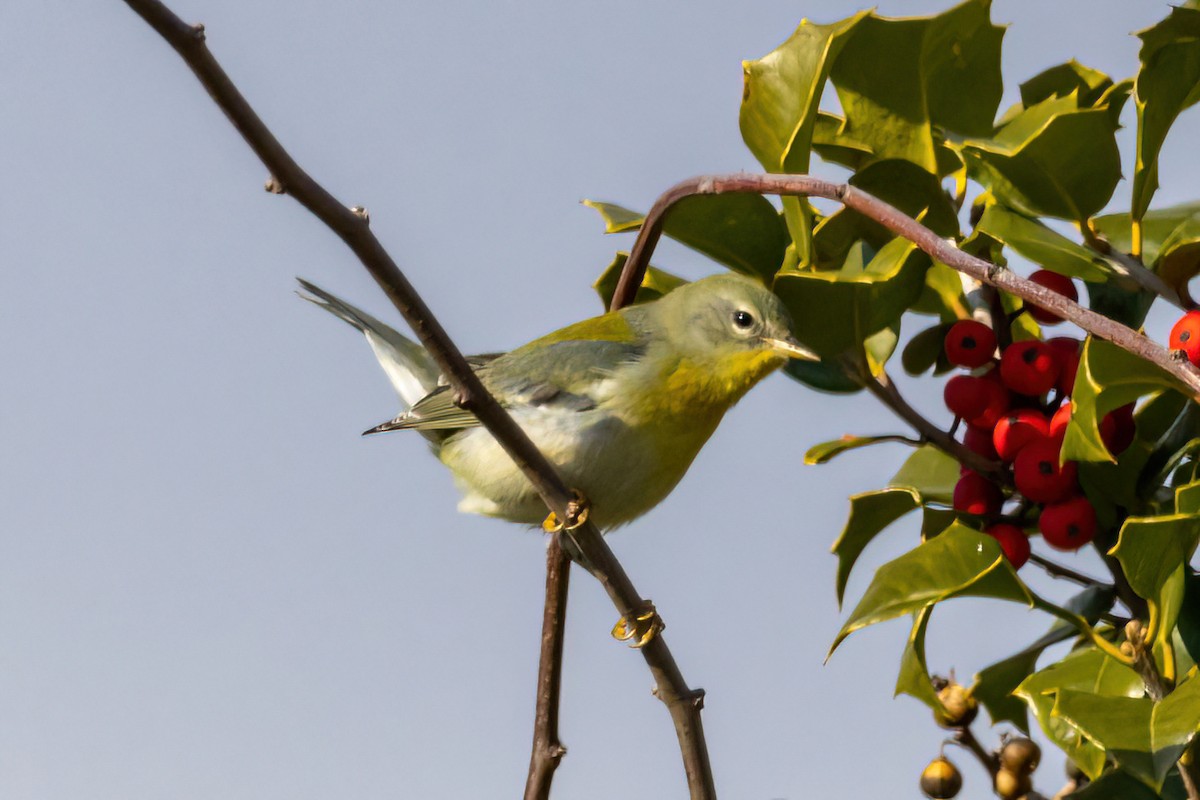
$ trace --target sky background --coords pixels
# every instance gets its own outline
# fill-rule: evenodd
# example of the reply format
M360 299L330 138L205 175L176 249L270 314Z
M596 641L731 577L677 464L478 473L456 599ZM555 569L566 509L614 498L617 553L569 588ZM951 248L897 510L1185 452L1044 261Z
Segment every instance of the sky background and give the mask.
M341 243L290 199L262 191L266 173L173 52L120 1L8 0L0 5L0 373L0 795L20 800L518 797L528 764L543 585L543 538L508 523L456 514L453 484L416 435L358 436L396 411L396 399L361 337L292 294L297 274L394 321L384 298ZM465 352L506 349L602 309L589 285L627 239L606 238L585 196L645 209L666 186L698 173L757 168L737 131L742 59L762 57L807 17L825 23L857 11L858 2L364 2L173 0L177 14L206 24L211 50L296 159L346 204L367 206L375 230ZM687 680L708 690L705 721L718 789L725 798L917 797L916 779L943 737L920 704L891 697L906 624L900 620L854 635L825 667L821 662L839 625L829 548L845 520L847 495L881 487L908 453L892 445L844 456L826 467L803 466L806 447L842 434L904 431L870 397L831 398L774 375L732 411L676 492L655 511L609 538L638 588L657 603ZM569 753L556 775L555 796L580 800L686 797L673 731L641 658L608 637L616 613L596 583L576 570L571 591L561 728ZM1166 3L1087 0L995 2L993 19L1005 24L1006 107L1024 78L1071 57L1121 78L1136 70L1137 40L1127 35L1166 15ZM964 677L1040 635L1050 620L1020 607L959 601L939 608L930 629L929 666ZM1197 196L1200 113L1179 122L1164 150L1159 205ZM915 545L913 526L901 525L867 551L846 595L856 601L874 567ZM655 263L694 278L717 269L699 255L668 245ZM942 422L941 382L906 383L913 402ZM957 752L969 799L991 796L981 769ZM883 14L930 13L950 3L882 0ZM1060 762L1051 758L1036 780L1051 795L1061 784ZM1173 315L1157 310L1149 330L1162 340ZM1034 586L1060 597L1067 591L1026 569ZM1095 571L1092 559L1065 557L1070 566ZM1132 127L1121 134L1129 174ZM1127 207L1124 181L1111 207Z

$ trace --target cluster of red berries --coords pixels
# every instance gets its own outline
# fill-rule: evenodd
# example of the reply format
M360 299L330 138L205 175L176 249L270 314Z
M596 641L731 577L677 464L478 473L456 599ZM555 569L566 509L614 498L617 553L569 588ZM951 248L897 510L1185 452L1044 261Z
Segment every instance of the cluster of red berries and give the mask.
M1036 522L1045 541L1056 549L1073 551L1093 540L1097 525L1095 510L1080 490L1075 462L1060 463L1061 445L1071 413L1070 397L1079 363L1081 342L1075 338L1029 339L1008 344L996 359L997 339L991 327L974 320L961 320L950 327L944 341L948 361L971 371L951 378L944 387L944 404L965 423L964 446L987 459L999 461L1010 471L1013 494L1040 508ZM985 475L964 467L953 494L954 509L990 521L984 531L996 538L1015 569L1023 566L1031 553L1028 536L1020 525L1000 519L1007 491ZM1135 431L1132 403L1106 415L1101 424L1101 435L1109 451L1117 455L1132 443ZM1078 295L1070 278L1044 270L1031 275L1033 281L1074 300ZM1027 306L1028 313L1041 324L1061 323L1061 318L1035 306ZM1200 359L1200 312L1196 312L1195 337Z

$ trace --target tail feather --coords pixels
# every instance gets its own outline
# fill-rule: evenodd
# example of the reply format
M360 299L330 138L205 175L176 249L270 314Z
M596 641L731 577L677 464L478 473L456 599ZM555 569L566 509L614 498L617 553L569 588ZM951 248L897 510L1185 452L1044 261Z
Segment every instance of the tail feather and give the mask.
M421 346L372 316L309 282L298 278L300 285L308 294L297 292L300 297L311 302L336 316L363 333L392 385L406 406L410 407L437 387L440 373L430 354Z

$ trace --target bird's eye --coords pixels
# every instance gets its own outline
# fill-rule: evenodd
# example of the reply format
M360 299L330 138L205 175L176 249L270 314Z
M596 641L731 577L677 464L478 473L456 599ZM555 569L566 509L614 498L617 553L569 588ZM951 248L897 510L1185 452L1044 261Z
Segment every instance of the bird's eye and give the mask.
M743 330L749 329L754 323L754 318L749 312L742 310L734 311L733 318L733 322L736 327Z

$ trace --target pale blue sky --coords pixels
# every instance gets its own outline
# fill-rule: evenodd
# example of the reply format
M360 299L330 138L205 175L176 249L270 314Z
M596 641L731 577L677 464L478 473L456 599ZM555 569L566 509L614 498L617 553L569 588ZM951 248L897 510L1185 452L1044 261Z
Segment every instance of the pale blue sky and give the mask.
M345 248L291 200L262 192L264 171L174 54L119 1L9 0L0 7L0 143L1 366L5 388L0 422L0 795L15 799L486 798L518 795L527 765L541 607L543 547L539 536L502 522L457 515L452 483L416 436L357 436L396 411L394 396L359 337L292 294L297 274L393 320L383 298ZM606 238L583 196L645 208L664 187L696 173L755 168L736 128L742 59L765 55L805 16L825 22L856 11L858 2L363 2L176 0L176 12L207 25L211 49L296 158L344 202L368 206L375 230L466 351L505 349L601 309L589 285L622 241ZM801 464L807 446L843 434L904 430L869 398L832 399L773 376L729 416L682 485L659 509L610 539L634 580L658 604L686 678L709 691L705 719L718 787L725 798L917 797L916 777L942 738L919 704L890 698L906 625L899 621L854 636L825 668L821 662L839 623L829 548L846 515L845 495L880 487L907 453L897 446L848 455L821 469ZM640 657L608 638L615 614L598 586L577 572L571 598L561 732L570 751L556 777L556 798L685 797L673 733ZM1013 23L1006 37L1007 102L1022 78L1071 57L1123 77L1135 70L1137 41L1126 35L1166 14L1165 2L996 2L994 19ZM930 634L930 666L967 676L1041 632L1049 620L1020 608L962 601L938 610ZM1161 202L1200 195L1200 170L1186 149L1200 134L1194 111L1166 144ZM848 594L857 598L872 567L912 546L913 531L900 529L870 548ZM655 261L692 277L715 269L698 255L668 246ZM956 754L968 777L963 798L990 797L981 770ZM880 2L887 14L929 13L947 2ZM940 383L911 388L916 404L939 415ZM1052 793L1061 783L1053 760L1037 782Z

